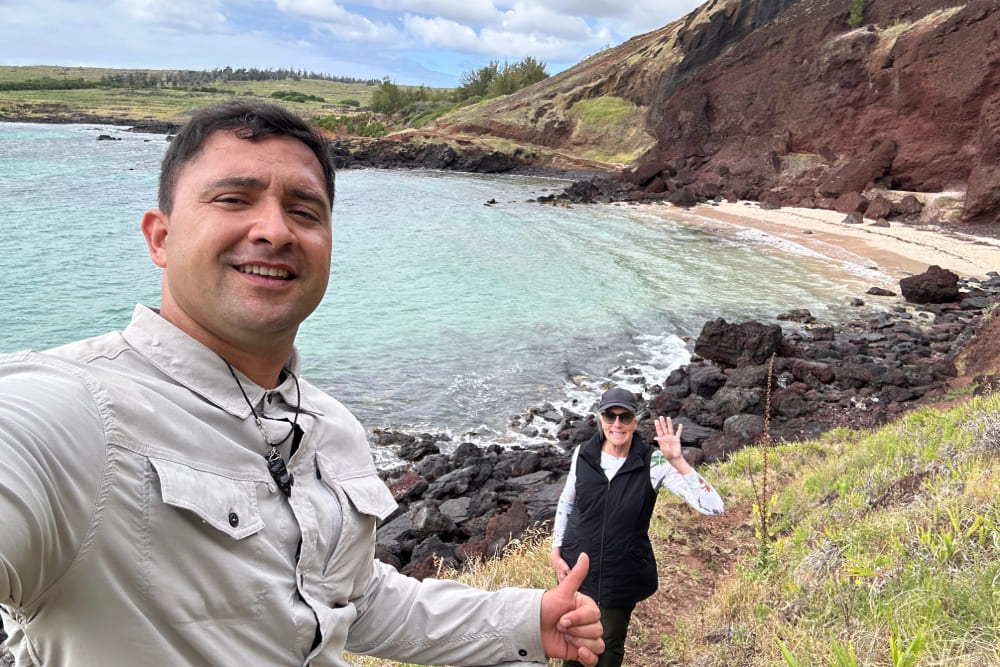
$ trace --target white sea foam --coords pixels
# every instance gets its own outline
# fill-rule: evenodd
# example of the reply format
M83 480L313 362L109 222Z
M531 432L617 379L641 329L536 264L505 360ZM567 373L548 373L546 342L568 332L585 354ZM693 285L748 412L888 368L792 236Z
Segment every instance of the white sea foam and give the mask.
M785 254L817 260L837 265L846 273L880 284L892 284L892 277L864 258L831 244L815 244L825 246L827 251L823 252L786 238L769 233L763 230L744 228L734 234L734 238L739 242L771 247Z

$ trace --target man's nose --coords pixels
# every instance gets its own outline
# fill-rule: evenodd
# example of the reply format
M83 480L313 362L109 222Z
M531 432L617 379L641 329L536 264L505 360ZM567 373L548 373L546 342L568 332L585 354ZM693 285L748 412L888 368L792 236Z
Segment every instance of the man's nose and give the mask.
M265 242L275 247L282 247L294 243L296 237L291 226L291 222L286 211L280 202L271 200L263 200L254 211L255 217L250 232L250 241L255 242Z

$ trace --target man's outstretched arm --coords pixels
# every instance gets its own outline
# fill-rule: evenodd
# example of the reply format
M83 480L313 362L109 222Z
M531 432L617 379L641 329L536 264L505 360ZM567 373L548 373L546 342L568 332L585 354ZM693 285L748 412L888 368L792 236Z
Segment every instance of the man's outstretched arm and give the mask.
M0 542L0 603L14 607L29 605L58 578L73 561L91 521L105 460L106 436L98 409L79 371L60 360L33 354L5 355L0 364Z

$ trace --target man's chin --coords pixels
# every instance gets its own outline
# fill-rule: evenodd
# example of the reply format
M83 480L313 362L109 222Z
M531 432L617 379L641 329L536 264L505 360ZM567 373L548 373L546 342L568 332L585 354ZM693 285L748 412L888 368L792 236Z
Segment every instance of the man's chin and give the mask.
M246 308L237 312L232 312L227 320L229 324L234 330L242 332L247 335L258 335L265 336L269 335L280 336L289 334L294 335L305 316L302 312L276 308Z

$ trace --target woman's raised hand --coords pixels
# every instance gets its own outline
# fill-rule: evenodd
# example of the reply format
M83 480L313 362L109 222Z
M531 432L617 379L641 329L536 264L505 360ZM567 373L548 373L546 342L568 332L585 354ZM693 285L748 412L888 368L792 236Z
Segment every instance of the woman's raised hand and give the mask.
M682 458L681 441L682 424L678 424L676 431L674 430L672 420L668 417L661 416L654 421L657 433L656 440L662 453L667 460L673 464L677 459Z

